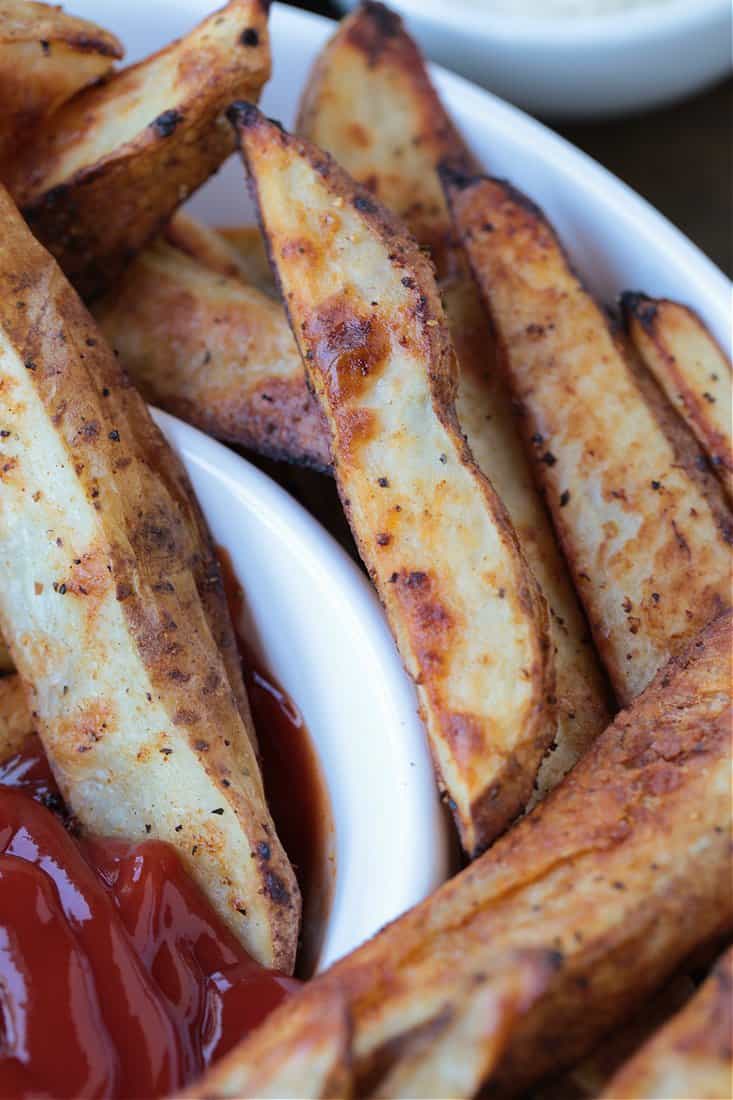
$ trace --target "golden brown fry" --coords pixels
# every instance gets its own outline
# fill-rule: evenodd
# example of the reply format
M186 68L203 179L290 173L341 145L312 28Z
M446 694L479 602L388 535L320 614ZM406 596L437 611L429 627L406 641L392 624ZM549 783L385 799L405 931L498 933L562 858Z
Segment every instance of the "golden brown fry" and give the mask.
M63 12L60 8L30 0L0 0L0 139L0 174L5 175L9 161L19 147L36 139L37 126L80 89L106 75L112 68L115 60L123 57L123 48L115 36L98 25Z
M243 275L247 281L271 296L279 299L279 295L261 233L258 226L247 226L227 227L219 229L218 233L237 252Z
M720 960L709 977L688 1004L648 1042L639 1051L614 1077L602 1094L602 1100L692 1100L729 1100L733 1093L733 947Z
M278 841L265 801L256 758L217 639L221 576L212 553L207 552L188 482L95 325L52 259L33 238L8 197L0 192L3 245L0 255L0 418L3 428L0 492L0 623L24 682L32 689L33 710L64 799L84 826L99 834L137 839L150 834L171 842L220 915L255 958L285 969L292 968L298 935L299 895L293 872Z
M696 442L641 367L635 365L611 332L606 317L572 272L560 243L539 209L505 182L453 172L447 167L444 180L453 213L500 338L507 372L520 408L526 439L600 652L619 697L627 702L643 689L666 659L730 602L732 517L716 480L701 470Z
M673 301L652 299L641 293L629 293L622 295L622 304L631 339L644 362L671 402L684 418L708 456L729 497L733 502L733 445L731 375L731 363L695 312L687 307Z
M127 262L160 229L176 208L217 169L233 148L230 126L219 116L229 103L240 95L255 101L270 72L266 0L231 0L220 12L214 13L178 42L75 97L38 130L32 142L16 160L9 178L9 188L36 236L50 249L80 293L88 299L100 294L113 283Z
M281 304L231 274L217 274L216 262L225 267L226 253L217 256L214 247L200 251L208 267L160 239L145 249L133 262L113 291L92 307L95 318L126 369L148 399L220 439L253 449L272 458L284 458L321 469L330 467L326 428L317 403L307 390L300 356ZM206 231L201 231L199 243L207 246Z
M479 473L454 417L455 358L430 264L397 222L319 150L284 133L249 104L232 109L279 283L312 387L328 422L339 492L362 557L379 591L406 667L416 682L440 783L447 793L466 852L476 855L526 806L542 756L554 736L553 678L546 605L519 550L512 526L490 483Z
M211 271L229 277L243 278L245 282L250 282L246 265L238 249L225 238L221 232L199 222L183 211L178 211L165 228L164 236L170 245L187 255ZM259 230L254 230L259 238Z
M549 1072L573 1063L627 1016L632 1007L665 981L695 946L725 933L733 923L730 868L731 613L714 622L661 672L628 711L622 712L557 788L480 859L278 1009L257 1034L257 1043L296 1042L291 1022L296 1012L303 1028L317 1025L323 1001L340 994L353 1021L350 1052L357 1095L380 1096L380 1082L398 1067L447 1001L456 1010L466 1009L468 996L453 997L461 980L479 972L484 976L476 991L501 980L516 952L533 951L550 956L555 968L544 993L512 1026L505 1055L488 1081L474 1080L473 1089L490 1083L492 1097L514 1096ZM239 1096L248 1096L249 1074L257 1072L257 1047L246 1041L216 1068L218 1074L238 1073ZM199 1095L209 1095L207 1077L199 1085Z
M524 553L549 605L555 658L558 729L555 750L545 758L537 780L537 798L552 788L608 723L607 687L582 613L543 504L534 485L505 382L496 365L494 339L463 250L454 232L436 168L445 156L472 166L472 158L432 85L423 58L397 16L379 4L366 3L344 21L320 55L305 87L297 131L330 153L355 178L403 218L420 245L429 248L437 267L440 289L459 363L456 412L477 464L492 483L510 515Z
M9 675L0 678L0 764L20 750L27 736L35 731L35 726L26 701L20 677L16 675Z

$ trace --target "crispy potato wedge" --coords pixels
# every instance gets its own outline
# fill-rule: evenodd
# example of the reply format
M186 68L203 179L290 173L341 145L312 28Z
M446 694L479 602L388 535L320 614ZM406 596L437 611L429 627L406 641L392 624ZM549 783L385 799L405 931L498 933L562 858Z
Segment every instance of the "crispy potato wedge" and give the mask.
M238 249L225 238L219 231L201 223L183 211L178 211L164 229L164 237L170 245L192 258L211 271L230 277L243 278L245 282L252 282L248 278L247 266ZM255 230L259 238L259 231Z
M27 736L35 732L35 725L26 701L20 677L16 674L0 677L0 762L3 762L20 750Z
M95 24L63 12L60 8L30 0L0 0L0 100L2 107L0 118L0 172L4 177L9 158L23 145L35 139L37 126L79 90L106 75L123 55L122 45L114 35Z
M284 133L249 104L232 107L269 249L311 385L328 422L338 487L358 548L381 597L405 665L415 681L441 787L447 794L465 850L473 856L484 848L526 805L542 756L555 735L553 667L545 602L522 556L508 516L494 490L475 465L454 416L455 358L430 264L396 220L321 151Z
M357 1096L381 1096L380 1083L411 1055L412 1046L447 1006L463 1013L469 997L502 980L509 961L525 950L544 954L553 967L546 989L512 1025L504 1055L486 1082L476 1076L472 1091L490 1084L492 1097L514 1096L550 1071L573 1063L627 1016L631 1008L664 982L695 946L726 932L733 923L733 900L730 887L730 836L731 612L720 617L665 668L628 711L623 711L549 797L473 864L310 985L269 1018L257 1035L257 1042L296 1042L290 1022L297 1012L303 1028L317 1025L323 1004L340 993L352 1018L350 1054ZM249 1096L249 1075L258 1073L257 1048L250 1039L229 1055L214 1072L238 1074L238 1095ZM460 979L482 973L472 995L461 989ZM198 1095L208 1095L208 1078L203 1078Z
M218 234L237 252L242 271L246 280L271 296L279 299L279 295L260 230L257 226L245 226L225 227L217 230Z
M297 126L302 136L327 150L359 182L364 184L406 223L420 245L429 248L438 270L439 285L459 364L456 412L477 464L491 482L508 510L524 554L549 604L555 659L558 728L555 749L544 759L537 781L537 798L549 791L608 723L608 692L586 623L533 478L518 430L508 390L495 361L495 342L463 250L455 235L436 168L446 156L470 166L474 159L453 124L431 82L423 58L397 16L378 4L366 3L344 21L320 55L306 85Z
M255 753L217 640L211 597L223 599L221 577L214 555L201 556L202 539L185 476L92 320L48 253L36 242L5 192L0 194L4 238L0 259L0 422L3 426L0 490L0 625L31 697L38 727L64 799L85 827L103 835L137 838L152 835L171 842L218 912L255 958L286 970L292 969L298 935L299 891L268 812Z
M537 207L506 183L484 177L468 177L447 167L443 177L453 213L502 345L502 357L521 412L526 441L602 657L619 697L627 703L647 685L659 667L708 621L730 603L732 517L716 480L700 469L701 456L694 440L651 379L612 333L607 318L576 277L553 230Z
M678 410L707 454L731 501L733 501L733 400L731 382L731 363L695 312L686 306L667 300L652 299L643 294L626 292L621 300L630 337L642 359L671 402Z
M710 976L684 1008L651 1039L640 1050L614 1077L602 1094L603 1100L699 1100L729 1100L733 1092L733 947L719 961Z
M33 142L16 159L9 177L9 188L37 238L55 255L64 271L85 299L96 297L114 282L128 261L161 228L177 207L217 169L233 148L231 129L220 116L230 101L242 95L255 101L270 72L266 0L230 0L226 7L208 17L188 35L144 61L77 95L36 132Z
M92 306L97 322L125 368L148 399L220 439L253 449L272 458L284 458L322 470L330 466L326 427L318 405L306 387L302 362L282 305L233 274L219 274L214 266L217 256L210 250L207 267L160 239L144 250L131 264L114 290Z

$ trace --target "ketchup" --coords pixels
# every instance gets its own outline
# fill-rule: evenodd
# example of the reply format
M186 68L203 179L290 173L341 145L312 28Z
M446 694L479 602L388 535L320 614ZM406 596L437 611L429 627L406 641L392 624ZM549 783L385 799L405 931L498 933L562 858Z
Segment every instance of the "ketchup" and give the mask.
M260 1021L300 983L255 964L219 919L170 846L153 840L137 844L95 838L74 840L58 814L64 808L38 737L31 735L19 753L0 766L0 1097L157 1097L184 1087Z

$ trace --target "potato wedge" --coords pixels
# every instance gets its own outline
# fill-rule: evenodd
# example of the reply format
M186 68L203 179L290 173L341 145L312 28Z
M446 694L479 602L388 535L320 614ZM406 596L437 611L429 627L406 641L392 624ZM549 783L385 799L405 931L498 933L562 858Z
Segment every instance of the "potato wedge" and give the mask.
M465 850L472 856L483 850L527 803L542 756L555 735L553 667L545 602L520 552L511 524L491 485L477 469L454 417L455 357L429 262L397 222L323 152L286 134L247 103L232 107L269 249L311 385L328 422L338 487L359 551L380 594L405 665L415 681L441 787L446 792Z
M26 702L20 677L16 674L0 677L0 762L4 762L20 750L27 736L35 732L35 725Z
M244 277L250 283L271 296L279 299L279 295L262 237L258 226L240 226L219 228L217 232L237 253Z
M209 267L160 239L146 248L131 264L114 290L91 307L98 324L145 398L220 439L252 449L271 458L283 458L324 470L330 466L327 432L318 404L307 390L301 359L282 306L234 274L219 274L226 264L226 249L218 256L212 246L203 256ZM208 230L215 247L217 234Z
M0 254L0 469L0 625L21 675L32 694L32 710L64 799L85 827L100 834L136 839L150 834L172 843L218 912L257 960L291 970L298 936L299 891L269 815L256 758L218 643L208 594L221 595L221 576L213 557L203 561L188 484L139 397L56 263L34 239L5 192L0 194L4 246Z
M626 292L621 300L630 337L646 366L689 426L707 455L729 498L733 502L733 399L731 383L731 363L695 312L684 305L667 300L652 299L643 294Z
M490 1084L492 1097L513 1096L550 1071L573 1063L627 1016L631 1008L663 983L696 945L714 938L733 926L733 899L730 888L730 757L732 620L729 612L714 622L660 673L629 710L622 712L557 788L481 858L310 985L270 1017L257 1034L257 1043L296 1042L290 1022L297 1013L303 1027L318 1025L322 1002L340 993L351 1016L353 1031L349 1050L357 1095L381 1097L381 1082L399 1067L448 1003L454 1011L465 1011L470 994L454 998L462 978L481 972L473 997L488 985L498 987L517 952L542 952L553 965L546 989L512 1024L504 1056L488 1080L474 1079L472 1091ZM247 1084L259 1066L255 1039L246 1041L215 1069L217 1075L237 1072L238 1096L253 1095ZM210 1095L208 1077L198 1084L198 1095Z
M115 61L123 56L123 47L114 35L95 24L63 12L60 8L31 0L0 0L0 101L3 107L0 119L0 174L4 177L9 160L20 147L35 139L37 126L78 91L109 73Z
M217 169L233 148L231 129L220 116L227 105L238 96L256 99L270 72L266 0L230 0L226 7L208 17L188 35L144 61L77 95L36 132L33 143L16 159L9 176L9 188L37 238L54 254L65 272L85 299L99 295L114 282L128 261L161 228L177 207Z
M711 974L696 994L681 1011L641 1048L637 1054L617 1073L602 1094L602 1100L694 1100L729 1100L733 1092L733 947L719 961Z
M613 336L608 320L574 274L554 232L539 209L507 183L484 177L469 177L446 166L444 181L453 214L501 342L503 360L520 409L527 443L601 655L619 697L626 702L638 695L671 654L730 602L732 520L717 481L700 469L700 453L694 440L651 379Z
M405 222L420 245L429 249L437 267L440 289L459 364L456 412L477 464L492 483L508 511L524 554L549 604L556 669L557 729L555 748L543 762L537 781L537 798L553 787L609 722L608 691L590 635L522 445L508 389L495 361L495 342L463 249L455 236L437 170L442 158L449 157L471 167L474 159L453 124L433 86L420 51L405 30L399 17L379 4L366 3L344 21L320 55L306 85L299 113L298 133L329 152L359 182L366 186Z
M204 266L225 275L240 277L248 284L256 287L272 298L279 300L279 295L261 234L257 226L244 226L220 229L214 229L196 221L184 212L178 211L165 230L165 237L175 247L186 253Z

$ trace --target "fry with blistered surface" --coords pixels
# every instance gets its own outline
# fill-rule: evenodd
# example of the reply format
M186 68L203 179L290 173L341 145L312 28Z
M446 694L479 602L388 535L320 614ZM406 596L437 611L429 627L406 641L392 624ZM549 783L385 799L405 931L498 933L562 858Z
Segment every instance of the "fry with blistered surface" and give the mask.
M266 0L232 0L220 11L211 15L189 34L158 53L78 95L36 131L33 142L16 158L9 176L9 188L37 238L55 255L64 271L85 299L92 299L112 284L128 261L162 227L176 208L218 168L233 149L231 129L221 115L228 104L240 95L255 101L270 72Z
M621 298L630 337L648 369L652 373L670 401L679 411L709 457L712 467L724 486L729 498L733 502L733 444L731 374L731 363L696 313L688 307L672 301L653 299L639 293L625 293Z
M354 1027L349 1051L357 1095L381 1096L380 1084L411 1056L438 1013L464 1013L470 996L500 981L518 951L549 955L554 965L544 993L512 1023L503 1057L486 1080L476 1077L461 1095L473 1095L483 1083L491 1086L491 1097L517 1096L535 1080L575 1062L675 971L694 947L725 933L733 923L730 868L731 613L721 616L665 668L627 711L622 712L557 788L482 857L426 900L312 983L264 1024L258 1042L294 1041L290 1015L296 1011L307 1027L318 1021L322 1001L341 993ZM236 1072L240 1096L250 1095L246 1083L258 1070L257 1047L246 1042L214 1071L221 1075ZM479 972L483 976L470 995L459 981ZM198 1095L210 1095L204 1078Z
M397 222L323 152L286 134L249 104L232 109L271 256L310 382L329 425L333 461L342 502L362 557L382 599L404 663L416 683L439 780L448 797L466 851L473 856L485 847L526 805L541 759L554 734L553 678L546 605L519 550L510 521L491 485L479 472L461 434L455 415L455 357L429 261Z
M710 475L694 439L649 376L610 328L607 318L574 274L558 239L539 209L507 183L483 177L468 177L447 167L443 178L454 217L502 344L503 361L520 410L525 438L601 654L619 698L626 703L638 694L670 656L722 609L730 605L732 517L717 480Z
M719 961L708 978L684 1008L651 1039L614 1077L602 1094L603 1100L699 1100L729 1100L733 1092L733 947Z
M548 602L556 671L557 729L555 749L544 760L536 783L541 796L555 784L608 723L607 688L584 618L524 452L506 382L498 371L494 338L464 252L455 235L437 171L445 156L470 167L474 161L433 87L422 56L397 15L377 3L365 3L344 21L318 58L306 84L297 125L298 133L332 154L347 171L403 219L420 245L429 249L437 269L440 291L458 358L457 415L479 469L488 477L509 513L524 554Z
M205 264L161 239L148 246L132 263L114 289L92 307L96 321L145 397L219 439L253 449L272 458L282 458L324 470L330 466L327 432L318 404L308 391L300 355L281 304L241 280L233 265L226 274L227 246L214 232L195 227Z
M140 399L56 263L34 239L6 194L0 193L3 245L0 255L0 538L0 626L31 697L31 707L63 797L83 826L100 835L139 839L149 835L171 842L219 914L257 960L291 970L298 936L299 897L294 875L279 843L266 805L256 757L226 660L218 647L221 577L212 554L207 554L188 483Z
M63 12L60 8L30 0L0 0L0 131L0 176L5 176L11 158L19 148L36 140L38 126L76 92L107 74L123 53L122 45L114 35L95 24Z

